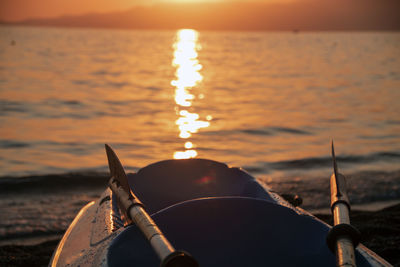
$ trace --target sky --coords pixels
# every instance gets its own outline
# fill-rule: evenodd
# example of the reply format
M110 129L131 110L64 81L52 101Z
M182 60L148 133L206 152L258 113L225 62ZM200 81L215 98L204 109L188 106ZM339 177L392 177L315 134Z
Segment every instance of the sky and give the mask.
M162 0L0 0L0 20L11 21L18 21L33 18L44 18L55 17L63 15L77 15L89 13L104 13L128 9L137 5L148 5L166 2L170 3L223 2L229 2L229 0L174 0L170 1ZM267 3L274 2L286 2L291 0L260 0L258 1ZM241 2L252 2L248 0L238 0Z
M15 21L33 18L38 18L55 17L63 15L71 15L88 13L93 12L106 12L126 9L132 7L135 3L139 4L144 1L138 0L112 0L114 1L106 0L0 0L0 20Z
M398 13L400 6L400 0L234 0L122 0L0 0L0 21L15 23L40 26L123 28L148 29L167 29L194 28L200 30L341 30L400 30L400 17Z

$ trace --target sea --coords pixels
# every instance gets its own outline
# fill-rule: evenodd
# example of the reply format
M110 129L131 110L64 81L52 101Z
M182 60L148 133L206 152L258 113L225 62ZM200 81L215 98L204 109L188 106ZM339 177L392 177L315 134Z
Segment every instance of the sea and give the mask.
M303 208L310 210L329 209L329 179L332 173L331 144L333 139L339 171L347 177L349 194L352 204L371 208L379 204L397 203L400 199L400 32L211 32L186 29L163 31L3 26L0 31L0 244L38 243L51 238L59 238L82 206L98 197L106 187L108 169L104 144L112 145L128 173L134 172L148 164L167 159L206 158L243 168L256 178L265 181L275 192L296 194L303 198Z

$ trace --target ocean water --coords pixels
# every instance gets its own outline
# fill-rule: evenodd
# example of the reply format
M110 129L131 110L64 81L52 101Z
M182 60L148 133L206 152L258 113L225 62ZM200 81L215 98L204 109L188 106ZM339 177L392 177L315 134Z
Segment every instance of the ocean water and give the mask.
M334 138L339 168L349 178L350 196L353 203L366 203L400 199L400 33L380 32L199 32L192 30L166 31L150 31L17 27L0 28L0 177L0 229L0 242L23 237L61 233L83 204L96 198L105 187L107 164L103 143L111 144L129 173L158 160L190 157L207 158L242 167L255 176L267 182L274 190L284 193L293 192L303 197L305 208L323 208L329 206L329 178L331 174L330 141ZM42 177L47 174L59 175Z

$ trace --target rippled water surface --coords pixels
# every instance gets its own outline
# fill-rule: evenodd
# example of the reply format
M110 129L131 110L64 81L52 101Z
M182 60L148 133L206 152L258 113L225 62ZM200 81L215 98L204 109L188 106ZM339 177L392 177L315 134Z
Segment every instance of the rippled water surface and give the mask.
M329 143L331 138L335 139L339 156L348 164L342 167L357 169L398 167L400 155L400 33L280 33L258 32L252 33L179 31L173 32L5 27L0 27L0 139L1 175L39 174L81 170L107 170L103 144L108 143L114 146L126 166L137 168L161 159L193 156L218 160L234 165L245 166L262 173L285 176L285 171L296 169L316 169L329 166Z
M246 168L250 173L262 179L279 192L299 193L305 199L305 208L329 207L329 177L331 173L330 140L334 137L339 167L349 178L350 198L355 203L400 199L400 33L333 33L247 32L139 31L9 27L0 27L0 176L16 177L25 175L92 171L107 172L104 143L109 143L116 150L124 165L131 171L159 160L194 157L207 158ZM79 175L73 179L68 176L23 179L5 178L0 179L0 241L12 237L62 232L83 204L96 198L104 188L104 175L99 183Z

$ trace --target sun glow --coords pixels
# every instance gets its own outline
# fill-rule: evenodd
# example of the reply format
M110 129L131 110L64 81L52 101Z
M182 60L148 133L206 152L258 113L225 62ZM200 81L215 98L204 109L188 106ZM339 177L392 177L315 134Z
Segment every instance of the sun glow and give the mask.
M199 62L198 57L198 51L201 47L198 43L198 35L197 31L189 29L185 29L177 31L177 40L174 45L174 58L172 64L176 69L176 79L171 81L171 85L175 87L175 101L177 105L177 114L179 117L176 121L179 131L179 138L186 139L192 137L192 134L196 133L202 128L209 127L210 123L209 121L211 117L207 117L207 121L200 120L200 114L188 111L196 97L191 91L195 87L202 81L203 77L200 73L202 66ZM194 145L191 141L186 141L184 145L185 151L176 151L173 158L177 159L192 158L197 156L197 151L193 149ZM199 94L199 99L203 99L205 94Z

